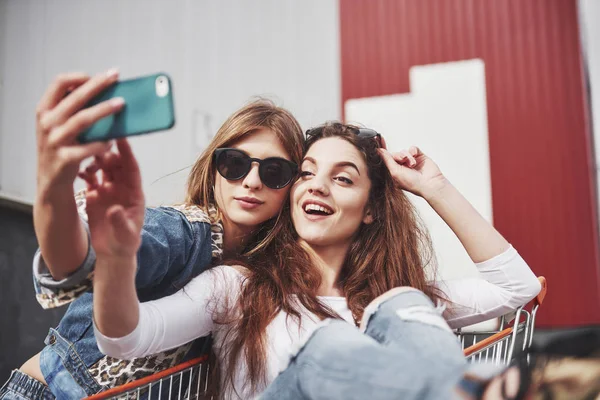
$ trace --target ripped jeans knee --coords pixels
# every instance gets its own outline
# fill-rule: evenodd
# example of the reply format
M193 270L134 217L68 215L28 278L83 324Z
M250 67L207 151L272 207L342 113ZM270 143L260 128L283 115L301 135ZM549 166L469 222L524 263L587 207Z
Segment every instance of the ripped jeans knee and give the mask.
M407 287L401 287L393 289L378 297L367 306L362 319L361 330L380 341L386 340L385 336L396 338L400 336L405 336L406 332L413 331L423 332L432 329L434 335L436 330L441 331L443 335L449 336L453 341L456 337L442 315L445 310L445 306L435 306L429 297L418 289Z
M323 395L332 392L327 390L334 387L340 398L398 398L384 391L390 386L390 382L397 383L402 389L401 393L406 393L407 388L424 388L415 380L438 374L445 376L460 373L467 364L458 340L442 316L443 308L435 306L425 294L413 288L397 288L374 300L365 310L366 329L362 332L352 324L338 320L326 320L317 325L291 353L287 364L265 394L265 399L293 398L290 394L290 387L298 392L297 399L306 398L306 393L313 394L307 398L328 398ZM418 371L418 375L412 376L406 371ZM411 377L403 382L397 378L404 376Z

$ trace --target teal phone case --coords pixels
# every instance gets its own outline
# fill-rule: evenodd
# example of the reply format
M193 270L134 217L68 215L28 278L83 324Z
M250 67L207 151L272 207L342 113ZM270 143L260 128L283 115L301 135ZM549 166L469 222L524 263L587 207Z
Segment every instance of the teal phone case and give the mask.
M114 97L123 97L125 101L125 106L119 113L103 118L79 135L79 141L85 143L96 141L102 141L163 130L173 127L175 120L173 101L173 89L171 80L164 72L147 76L118 82L97 96L85 106L89 107ZM168 91L164 94L165 79L168 85Z

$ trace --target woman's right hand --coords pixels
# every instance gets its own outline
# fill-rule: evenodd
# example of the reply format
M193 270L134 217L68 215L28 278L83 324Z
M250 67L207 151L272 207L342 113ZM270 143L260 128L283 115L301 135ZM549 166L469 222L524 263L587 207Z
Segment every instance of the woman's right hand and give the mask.
M134 258L141 243L141 231L144 223L145 205L140 169L130 146L126 139L117 139L117 146L118 152L107 152L95 158L95 161L78 175L87 182L87 190L86 194L88 219L92 245L98 257L125 259L130 259Z
M37 152L38 165L37 176L37 193L44 198L53 198L52 194L64 194L72 196L73 192L73 184L83 160L91 156L103 154L110 149L110 143L98 142L87 144L80 144L77 139L78 135L97 121L122 109L124 103L122 98L111 99L88 108L83 108L94 96L100 93L118 80L118 71L113 69L91 78L87 75L82 73L71 73L59 75L47 89L36 110Z

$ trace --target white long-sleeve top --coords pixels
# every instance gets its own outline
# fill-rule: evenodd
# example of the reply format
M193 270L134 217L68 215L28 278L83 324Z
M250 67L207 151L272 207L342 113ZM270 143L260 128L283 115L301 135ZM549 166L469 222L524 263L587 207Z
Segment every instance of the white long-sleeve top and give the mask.
M219 266L199 275L187 284L184 289L170 296L157 300L140 304L138 325L129 335L119 338L110 338L105 336L94 326L99 349L109 356L124 359L145 356L180 346L196 338L212 333L215 355L224 363L221 353L224 342L225 331L223 326L215 323L213 316L235 302L243 284L244 276L237 269L227 266ZM447 321L453 329L483 321L503 315L530 301L540 292L540 285L536 277L514 248L510 248L503 253L489 260L476 264L480 277L435 282L451 303L447 304ZM301 325L281 311L267 327L267 382L272 381L287 365L291 356L303 343L319 322L318 318L305 310ZM238 364L233 387L224 385L224 398L251 398L256 396L245 383L247 374L243 360ZM320 297L321 301L330 307L348 322L353 323L353 319L344 297Z

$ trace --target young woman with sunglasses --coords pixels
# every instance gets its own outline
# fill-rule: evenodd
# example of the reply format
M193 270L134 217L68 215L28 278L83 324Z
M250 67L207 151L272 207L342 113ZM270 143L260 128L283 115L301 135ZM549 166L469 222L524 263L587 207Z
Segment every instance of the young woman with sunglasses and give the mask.
M45 341L46 347L13 373L0 393L0 398L81 398L174 365L186 355L191 345L187 343L177 349L142 359L127 361L108 358L98 350L92 328L92 276L98 259L109 250L102 238L111 224L123 224L123 230L135 225L137 235L135 245L139 267L132 272L132 289L142 301L157 299L174 293L188 281L222 258L237 258L242 253L266 246L272 237L269 233L285 202L301 156L304 138L298 122L288 111L264 100L254 101L234 113L221 127L194 165L188 179L185 204L171 207L145 208L139 170L126 140L117 140L118 152L112 152L108 143L78 144L77 135L94 122L121 109L123 101L114 99L86 109L81 108L95 95L119 79L115 70L91 78L83 74L60 75L48 88L39 105L37 113L38 159L38 187L34 209L34 225L40 248L34 260L35 283L38 300L45 309L72 303L56 329L51 329ZM95 155L95 160L81 175L95 189L74 197L73 186L81 161ZM117 205L106 216L95 211L108 201ZM96 178L96 170L102 170L102 180Z
M179 293L156 301L140 304L132 289L131 274L135 267L135 242L130 246L123 240L111 240L113 252L130 254L130 258L123 260L113 257L98 263L94 285L96 300L94 311L96 335L102 350L111 355L128 358L174 347L193 338L212 332L219 373L220 394L225 398L252 398L261 392L287 364L290 356L323 318L339 318L355 324L375 310L365 308L375 298L396 287L409 286L424 292L434 302L449 306L445 316L454 328L502 315L528 301L539 292L539 283L522 258L490 224L482 218L443 176L435 164L415 148L394 156L378 148L378 137L374 132L332 122L309 133L300 174L290 193L290 216L282 215L278 222L277 235L265 250L245 257L236 267L222 266L214 268L195 278ZM456 233L482 274L482 278L430 283L424 274L432 253L426 232L420 226L412 206L402 188L424 197ZM114 232L135 239L137 231L113 226ZM337 371L344 380L344 371Z

